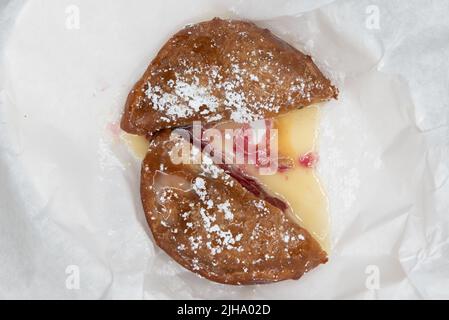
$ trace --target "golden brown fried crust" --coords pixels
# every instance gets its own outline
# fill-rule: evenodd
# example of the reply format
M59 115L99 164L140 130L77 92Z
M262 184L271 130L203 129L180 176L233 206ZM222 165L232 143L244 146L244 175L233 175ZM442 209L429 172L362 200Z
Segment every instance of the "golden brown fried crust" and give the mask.
M209 161L204 161L200 164L173 164L169 155L181 145L190 144L184 140L169 140L170 131L165 130L154 137L142 166L141 179L141 197L146 217L157 245L184 267L212 281L229 284L253 284L274 282L289 279L297 279L316 266L327 261L326 254L308 232L294 222L282 211L263 200L259 199L245 189L234 179Z
M267 118L315 103L337 97L337 90L323 75L309 56L305 55L272 34L269 30L260 28L249 22L216 19L189 26L175 34L163 47L128 96L121 124L122 129L130 133L144 135L166 128L189 125L196 119L210 123L228 120L239 122L249 122L263 118Z

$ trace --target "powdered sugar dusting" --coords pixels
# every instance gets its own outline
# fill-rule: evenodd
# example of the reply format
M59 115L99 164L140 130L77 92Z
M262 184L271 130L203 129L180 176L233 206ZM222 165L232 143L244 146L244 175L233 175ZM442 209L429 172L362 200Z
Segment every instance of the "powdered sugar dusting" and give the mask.
M178 119L191 117L196 113L207 115L207 114L216 112L218 108L218 102L217 98L210 94L210 88L200 86L198 78L194 77L193 82L189 83L179 79L179 75L176 82L171 81L168 85L174 88L174 93L171 93L163 91L160 86L152 86L150 82L147 83L147 89L145 93L152 103L153 110L162 112L166 115L162 120L170 121ZM203 107L203 111L199 109Z

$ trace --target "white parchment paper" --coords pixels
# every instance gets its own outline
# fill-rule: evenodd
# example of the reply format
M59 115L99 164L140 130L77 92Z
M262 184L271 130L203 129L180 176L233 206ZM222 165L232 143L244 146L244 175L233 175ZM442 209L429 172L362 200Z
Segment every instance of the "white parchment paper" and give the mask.
M445 1L232 1L58 0L2 1L0 7L0 298L129 298L133 299L150 298L273 298L300 299L323 298L449 298L449 18L449 4ZM329 263L309 273L300 280L260 286L236 287L216 284L200 278L176 264L153 244L141 207L139 193L139 163L120 138L117 123L128 92L163 43L184 24L209 19L215 16L250 19L274 32L300 49L309 53L340 89L340 99L324 105L320 135L320 174L328 194L333 225L333 249Z

